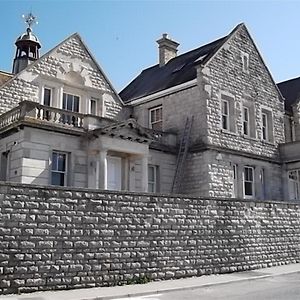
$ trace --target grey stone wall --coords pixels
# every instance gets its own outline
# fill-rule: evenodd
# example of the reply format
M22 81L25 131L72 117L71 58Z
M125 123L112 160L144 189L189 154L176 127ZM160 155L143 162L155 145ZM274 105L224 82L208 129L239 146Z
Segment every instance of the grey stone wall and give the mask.
M285 185L282 181L287 175L283 173L282 166L278 163L258 159L234 154L225 153L214 150L209 150L201 152L189 153L186 160L184 172L180 192L184 194L206 197L227 197L244 198L243 173L245 165L254 167L254 193L253 198L261 200L269 199L278 200L289 199L284 195L283 188ZM236 165L236 181L234 184L233 175L233 165ZM217 155L221 153L222 160L217 160ZM264 179L261 178L262 169L264 173Z
M195 116L193 123L191 134L191 142L202 142L205 138L207 125L206 124L206 119L202 105L203 104L200 100L201 96L199 89L195 82L195 86L184 89L175 93L169 94L148 102L137 105L133 107L134 115L139 123L140 124L145 127L149 127L149 109L157 106L162 105L163 115L163 131L169 131L178 133L178 136L181 137L187 117Z
M233 272L297 262L300 257L300 205L293 203L241 201L234 200L185 197L173 197L165 195L128 193L116 193L82 189L45 188L27 185L0 183L0 292L4 294L42 290L76 288L113 285L126 283L134 278L143 278L148 277L152 280L199 276L205 274Z
M241 151L268 157L278 158L278 144L285 142L284 129L284 104L281 100L275 85L252 40L244 26L242 26L235 33L204 68L199 67L198 74L199 87L203 91L201 101L204 101L206 105L205 111L207 119L207 130L208 143L217 146L229 149ZM229 93L234 98L234 132L225 131L221 129L221 104L220 93ZM267 108L272 111L274 142L266 142L262 140L261 117L261 108ZM254 114L254 119L251 127L254 132L252 137L244 136L242 132L242 107L244 100L253 106ZM249 71L244 73L242 63L242 53L249 54Z

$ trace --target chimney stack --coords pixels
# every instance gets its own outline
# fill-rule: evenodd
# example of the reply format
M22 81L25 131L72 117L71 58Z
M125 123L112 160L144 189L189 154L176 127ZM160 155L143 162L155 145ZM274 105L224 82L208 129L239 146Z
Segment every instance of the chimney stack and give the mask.
M177 56L177 48L179 45L180 44L174 41L169 38L167 33L164 33L162 36L157 42L159 46L159 66L161 67L165 65L168 61Z

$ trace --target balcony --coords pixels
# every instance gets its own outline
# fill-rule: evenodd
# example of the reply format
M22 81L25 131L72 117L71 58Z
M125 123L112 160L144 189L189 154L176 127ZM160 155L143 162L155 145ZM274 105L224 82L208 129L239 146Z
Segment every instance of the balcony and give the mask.
M103 128L117 123L116 121L108 118L100 117L87 114L83 114L42 105L38 103L29 101L23 101L16 107L5 113L0 116L0 132L6 131L21 124L29 124L32 126L54 128L60 131L71 133L70 130L74 132L81 133L88 131L94 131L92 130ZM176 134L157 131L145 128L142 129L153 137L153 144L165 145L173 147L177 144Z
M296 141L294 142L289 142L284 144L280 144L279 147L281 159L284 163L300 161L300 150L299 152L300 146L300 141Z

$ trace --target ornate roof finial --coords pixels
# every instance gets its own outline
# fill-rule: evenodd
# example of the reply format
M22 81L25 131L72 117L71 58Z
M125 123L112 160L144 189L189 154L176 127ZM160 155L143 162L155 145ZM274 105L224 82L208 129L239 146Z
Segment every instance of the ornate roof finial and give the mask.
M28 28L30 28L31 30L32 25L37 24L38 24L37 20L35 19L37 19L32 13L31 11L30 13L26 15L22 15L22 16L25 20L25 24L26 23L28 24Z

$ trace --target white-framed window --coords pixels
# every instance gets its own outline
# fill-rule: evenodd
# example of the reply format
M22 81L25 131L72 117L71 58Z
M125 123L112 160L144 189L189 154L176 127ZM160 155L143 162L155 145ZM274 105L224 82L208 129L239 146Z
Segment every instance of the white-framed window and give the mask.
M222 99L221 102L221 106L222 122L222 129L229 130L230 130L230 125L229 120L230 116L229 111L229 102L226 100Z
M157 192L159 191L158 176L158 166L154 165L148 165L148 192Z
M52 152L51 165L51 185L66 186L67 184L67 153L58 151L54 151Z
M289 196L289 200L300 200L300 194L299 196L300 189L299 191L300 183L300 170L293 170L288 172L288 186Z
M249 73L249 54L247 53L242 52L241 54L242 64L242 69L244 73Z
M43 102L42 104L46 106L51 106L52 100L52 89L47 87L44 87L43 92Z
M245 198L253 198L255 194L254 175L254 168L250 166L245 166L244 168L243 177L244 195Z
M272 111L269 109L262 108L261 111L261 138L263 141L270 142L272 143L274 139L273 136L273 122Z
M232 179L233 183L232 192L232 197L235 198L238 196L237 193L238 182L237 171L237 166L236 164L232 164Z
M261 195L262 199L265 199L266 197L266 192L265 177L265 169L263 168L261 168L259 176L260 177L261 189Z
M75 95L64 93L63 94L63 109L66 110L73 112L79 112L79 105L80 97ZM62 122L68 124L72 124L73 126L77 126L78 124L78 118L74 116L66 114L67 115L62 115Z
M162 106L158 106L150 109L149 110L149 124L150 128L151 128L155 130L160 130L161 132L163 123L162 116Z
M78 96L66 93L63 93L63 106L62 108L69 111L75 112L79 112L79 105L80 97Z
M44 87L43 90L43 94L42 105L47 106L49 107L53 105L52 100L52 88L46 87ZM40 111L42 119L47 120L49 121L51 117L51 112L49 109L45 108Z
M94 98L91 98L90 101L90 108L89 113L92 115L97 115L97 112L98 100Z
M235 106L234 100L234 96L226 92L221 92L220 97L220 108L221 112L220 119L220 126L222 130L226 131L235 132L235 125L236 127L235 113L234 104Z
M268 115L266 113L262 112L262 138L263 140L268 141Z
M245 136L249 136L250 134L250 126L249 128L250 123L249 121L250 119L249 108L245 106L243 106L242 109L243 126L242 129L243 127L243 133Z

